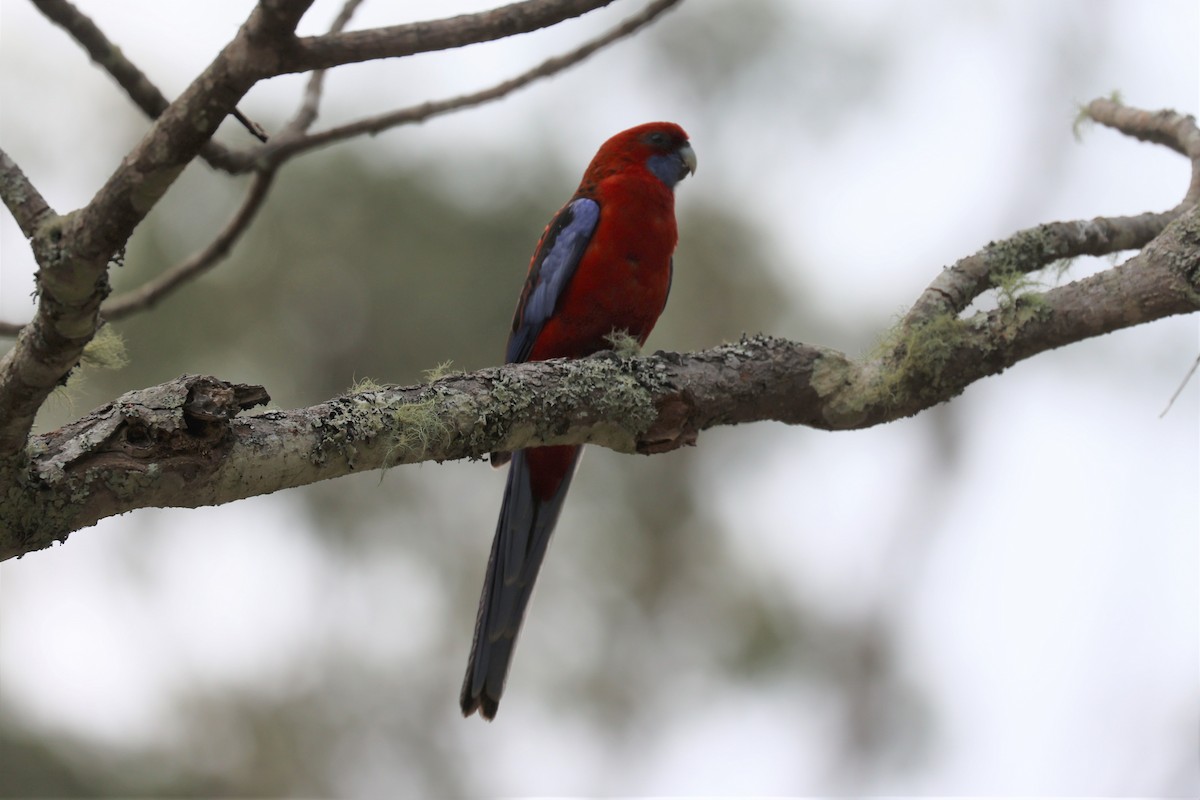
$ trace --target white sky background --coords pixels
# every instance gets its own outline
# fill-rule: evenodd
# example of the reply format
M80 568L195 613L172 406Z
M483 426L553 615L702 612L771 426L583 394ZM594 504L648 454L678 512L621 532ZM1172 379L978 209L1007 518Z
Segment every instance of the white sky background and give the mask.
M1037 357L971 388L949 408L962 438L952 493L916 483L936 446L933 425L921 418L856 434L825 434L767 426L710 434L700 444L727 449L736 468L707 475L713 511L727 521L736 566L837 613L857 614L861 585L888 584L894 543L902 536L928 536L931 548L916 592L897 600L903 673L933 693L942 746L925 771L865 787L881 793L1159 794L1170 768L1198 752L1200 395L1193 380L1164 420L1157 417L1200 349L1199 322L1191 317L1156 323ZM575 70L493 106L388 134L366 144L375 157L453 158L464 149L502 159L534 149L582 166L607 134L650 118L676 119L688 129L700 157L700 173L681 187L680 221L701 192L752 211L790 284L827 319L849 318L847 340L820 342L858 352L860 328L882 330L946 264L1021 227L1045 221L1166 209L1182 197L1188 169L1180 156L1094 127L1070 142L1074 104L1118 89L1130 105L1197 112L1200 24L1192 1L962 3L874 1L780 4L798 15L819 15L866 41L883 35L899 55L878 101L830 123L822 112L751 93L726 114L698 113L692 98L657 90L630 40ZM307 523L284 495L196 512L150 512L101 523L58 549L0 565L0 692L5 702L52 728L117 740L154 741L171 735L170 691L193 680L262 686L306 637L304 613L331 579L292 528ZM589 737L570 718L508 708L494 727L465 722L464 743L500 773L496 793L792 793L830 790L803 773L820 766L824 732L818 697L810 720L797 720L761 698L712 686L713 701L667 711L653 744L613 764L588 749ZM118 92L25 3L0 0L0 141L59 211L85 203L131 141L128 128L94 123ZM617 7L534 37L415 60L402 77L375 64L334 72L319 124L482 86L589 36L640 6ZM179 91L231 35L251 3L78 2L170 96ZM27 316L32 261L7 214L0 229L0 319ZM154 513L176 530L168 546L139 538L157 602L125 587L124 563L109 551ZM368 1L355 28L469 11L488 3L389 3ZM377 586L400 586L435 619L438 594L427 576L378 574ZM300 81L282 80L254 90L245 107L291 109ZM403 638L369 637L381 668L402 658L421 632ZM733 0L692 0L655 24L717 12ZM278 581L268 597L255 592L254 564L269 560ZM315 33L331 18L337 3L318 2L303 28ZM205 605L193 603L217 569L228 591ZM812 339L802 308L783 335ZM463 177L462 191L486 191L474 173ZM1031 159L1047 178L1025 186ZM1200 790L1195 770L1175 786ZM46 635L69 618L71 637ZM270 532L251 539L235 532L250 527ZM1079 263L1072 278L1102 266ZM912 531L913 518L936 529Z

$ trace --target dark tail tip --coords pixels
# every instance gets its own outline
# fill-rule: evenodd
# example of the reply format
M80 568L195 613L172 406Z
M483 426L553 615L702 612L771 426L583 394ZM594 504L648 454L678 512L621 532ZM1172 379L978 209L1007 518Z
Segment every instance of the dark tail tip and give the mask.
M487 721L492 721L498 709L499 698L492 697L484 692L474 695L469 692L469 686L464 686L463 692L460 698L460 704L464 718L468 717L477 712Z

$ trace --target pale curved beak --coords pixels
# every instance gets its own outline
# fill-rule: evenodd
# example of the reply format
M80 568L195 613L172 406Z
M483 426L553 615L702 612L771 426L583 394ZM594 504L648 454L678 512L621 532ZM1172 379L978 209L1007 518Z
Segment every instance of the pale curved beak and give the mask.
M679 148L677 152L687 169L687 173L695 174L697 167L697 157L695 152L689 143L685 143Z

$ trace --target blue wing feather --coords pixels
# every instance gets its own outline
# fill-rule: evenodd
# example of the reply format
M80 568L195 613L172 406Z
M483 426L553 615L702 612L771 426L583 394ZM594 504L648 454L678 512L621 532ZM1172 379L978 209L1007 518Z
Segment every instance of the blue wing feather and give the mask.
M574 200L562 208L550 223L537 249L515 315L506 353L507 364L526 360L544 324L554 313L595 231L600 215L600 206L595 200L580 197Z

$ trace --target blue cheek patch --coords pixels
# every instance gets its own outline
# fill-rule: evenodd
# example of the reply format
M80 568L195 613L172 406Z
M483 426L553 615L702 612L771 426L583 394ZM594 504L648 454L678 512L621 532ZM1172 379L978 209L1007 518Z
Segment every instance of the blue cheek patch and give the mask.
M677 153L652 155L648 158L646 164L649 170L670 189L674 189L675 186L687 172L687 167L683 160Z

